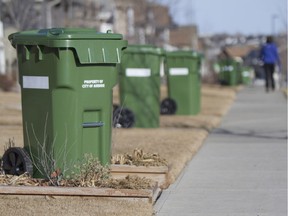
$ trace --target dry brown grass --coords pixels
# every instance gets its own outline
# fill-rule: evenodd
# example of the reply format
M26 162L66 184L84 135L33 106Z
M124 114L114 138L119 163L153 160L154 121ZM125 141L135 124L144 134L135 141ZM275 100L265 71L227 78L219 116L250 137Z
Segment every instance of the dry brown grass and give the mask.
M201 108L201 113L195 116L160 116L160 127L155 129L143 129L139 128L125 129L113 129L112 136L113 154L117 154L132 153L137 148L142 149L146 152L155 153L159 153L161 157L165 158L168 162L171 169L171 177L172 181L177 177L181 170L185 165L193 156L198 150L210 130L218 126L221 121L222 116L227 112L235 98L236 89L214 85L205 85L202 87ZM21 114L21 102L20 93L10 92L0 92L0 155L4 154L4 146L8 143L9 139L14 139L16 146L23 147L22 117ZM165 86L161 86L161 98L167 97L167 90ZM114 103L118 103L118 92L116 87L113 97Z
M53 215L57 216L59 215L68 216L89 216L93 215L98 216L148 216L153 214L153 208L151 204L147 200L143 201L143 199L139 198L132 199L101 197L102 198L89 197L45 196L22 196L20 197L16 195L0 195L0 204L1 212L4 215L39 216L37 215L49 216Z
M167 166L167 160L163 158L159 155L159 153L144 152L142 149L134 149L133 153L131 154L127 153L121 154L114 154L111 159L111 164L124 165L147 166L145 167L152 166Z
M113 155L117 154L132 153L136 148L141 149L146 152L157 153L163 158L167 160L169 168L169 181L167 186L175 181L185 166L193 157L201 147L210 130L218 126L223 116L229 109L235 98L235 95L238 89L211 85L205 85L202 87L201 104L202 106L201 113L195 116L160 116L160 127L155 129L143 129L139 128L123 129L113 129L112 134L112 145ZM138 215L152 215L153 210L151 204L137 200L133 203L126 200L115 200L91 198L75 198L67 200L60 198L62 197L48 200L42 197L37 198L18 199L17 196L5 196L1 198L1 209L16 201L22 215L32 215L30 210L38 209L37 214L47 215L47 211L51 215L55 214L54 209L65 209L63 214L76 215L89 215L93 212L94 215L119 215L134 216L136 211ZM8 93L0 92L0 155L3 155L4 147L12 137L17 146L22 147L23 145L22 122L20 106L20 93ZM113 97L114 103L119 103L118 91L116 87ZM166 87L162 85L161 92L161 98L165 98L167 93ZM88 202L79 202L84 199ZM87 212L83 212L82 209L87 209ZM59 215L61 212L55 212Z
M20 93L12 92L1 92L0 90L0 156L2 156L4 152L4 146L8 143L9 139L14 139L15 143L20 146L23 146L23 133L21 107L21 98Z

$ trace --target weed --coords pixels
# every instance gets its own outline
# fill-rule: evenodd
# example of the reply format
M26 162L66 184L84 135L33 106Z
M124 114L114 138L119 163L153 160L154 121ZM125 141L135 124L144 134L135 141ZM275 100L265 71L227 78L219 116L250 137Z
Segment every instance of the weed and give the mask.
M96 158L91 154L85 154L83 159L74 165L74 167L73 171L69 180L71 182L77 186L84 187L96 187L101 185L110 178L110 174L109 167L107 166L102 166L99 160Z
M56 140L56 136L54 137L52 142L48 143L47 127L48 115L47 113L43 133L43 140L39 140L36 134L34 129L33 124L31 126L34 138L36 141L35 145L32 148L29 135L27 122L25 128L28 141L28 147L32 162L34 166L41 175L46 177L50 182L53 186L58 186L63 177L72 166L72 163L69 163L67 157L69 151L67 148L68 139L67 136L67 128L66 131L66 138L61 150L54 154ZM61 169L57 167L57 163L56 158L62 158L63 163ZM72 144L70 148L74 145ZM34 152L31 150L34 149Z

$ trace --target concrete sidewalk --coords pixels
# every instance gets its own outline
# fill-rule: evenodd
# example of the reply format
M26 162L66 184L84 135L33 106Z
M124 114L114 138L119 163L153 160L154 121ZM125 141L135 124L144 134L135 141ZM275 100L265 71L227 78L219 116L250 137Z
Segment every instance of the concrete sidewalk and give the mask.
M155 205L154 209L157 216L279 216L287 216L287 101L282 92L278 91L267 93L264 92L264 87L260 86L246 87L238 93L236 100L227 114L224 118L219 128L215 129L208 137L200 150L183 171L181 175L174 184L164 191Z

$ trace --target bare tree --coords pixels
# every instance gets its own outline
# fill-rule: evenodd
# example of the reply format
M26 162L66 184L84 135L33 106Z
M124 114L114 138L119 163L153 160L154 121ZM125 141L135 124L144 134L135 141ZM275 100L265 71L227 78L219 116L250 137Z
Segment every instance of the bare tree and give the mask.
M31 28L34 28L39 26L40 16L40 12L36 10L35 5L35 1L33 0L11 0L9 1L1 2L2 16L9 20L9 23L14 26L19 30L23 30Z
M195 24L195 18L194 1L192 0L187 1L177 0L149 0L150 2L154 2L162 4L168 6L170 11L170 15L171 15L174 22L180 25L190 25Z

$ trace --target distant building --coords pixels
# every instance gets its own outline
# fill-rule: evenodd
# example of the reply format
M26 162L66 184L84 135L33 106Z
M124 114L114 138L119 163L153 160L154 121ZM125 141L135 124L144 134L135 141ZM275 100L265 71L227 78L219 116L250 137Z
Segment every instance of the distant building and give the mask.
M220 56L222 56L232 58L242 58L246 56L250 52L258 48L258 46L252 45L244 45L240 44L242 45L225 46L220 54Z
M198 43L198 31L197 26L193 25L189 26L180 26L170 30L170 44L181 49L190 49L199 50Z
M171 24L171 19L169 15L169 11L167 7L157 4L142 0L115 0L114 23L114 30L115 32L123 34L125 39L127 39L129 43L146 44L152 44L156 45L161 46L166 43L169 43L169 28Z

